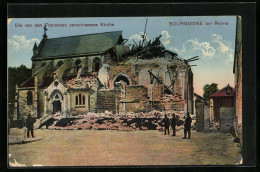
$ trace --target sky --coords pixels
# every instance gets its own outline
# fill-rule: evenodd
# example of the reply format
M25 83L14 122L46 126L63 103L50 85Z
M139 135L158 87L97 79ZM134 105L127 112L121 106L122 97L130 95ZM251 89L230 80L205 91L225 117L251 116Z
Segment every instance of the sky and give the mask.
M144 32L146 20L148 18L146 30L148 41L162 34L161 41L165 48L178 54L178 56L184 59L188 59L195 56L199 56L199 60L191 62L190 65L197 65L192 67L194 78L194 92L202 96L203 94L203 86L206 84L217 83L219 90L228 84L233 87L234 85L233 65L235 48L236 22L236 16L204 16L184 17L171 16L167 17L103 17L81 18L8 18L8 61L8 67L17 67L23 64L30 68L32 64L31 59L33 46L35 42L39 44L42 38L43 33L43 27L47 22L47 34L48 38L54 38L104 32L117 31L123 31L123 38L129 39L126 45L133 44L133 41L138 42L142 39L140 34ZM91 26L73 26L70 24L95 24Z

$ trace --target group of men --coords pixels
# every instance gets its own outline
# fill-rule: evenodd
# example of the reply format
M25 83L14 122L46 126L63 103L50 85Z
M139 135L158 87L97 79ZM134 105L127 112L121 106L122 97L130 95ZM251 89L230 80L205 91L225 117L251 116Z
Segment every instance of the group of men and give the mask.
M172 116L172 117L171 121L168 117L166 113L165 116L165 117L162 121L162 122L164 126L164 135L166 135L166 131L168 131L168 136L170 132L169 130L170 124L173 130L173 135L171 136L176 136L176 126L177 120L175 115L173 112ZM183 139L188 139L190 139L191 131L191 126L192 120L189 113L187 113L187 116L185 120L184 127L184 135ZM188 134L188 138L187 137L187 132Z

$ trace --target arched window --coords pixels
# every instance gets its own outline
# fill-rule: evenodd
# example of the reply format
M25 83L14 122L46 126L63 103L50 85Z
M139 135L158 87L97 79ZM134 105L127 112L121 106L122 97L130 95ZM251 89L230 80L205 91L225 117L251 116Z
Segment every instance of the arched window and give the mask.
M63 63L63 61L59 61L56 66L56 71Z
M29 91L27 93L27 105L32 105L33 100L32 93L33 92Z
M44 67L46 64L44 61L41 65L41 67Z
M95 62L95 72L98 72L100 68L100 64L97 60L97 62Z
M81 94L79 94L79 104L80 106L82 101L81 100Z
M93 61L93 70L94 72L98 72L101 67L101 60L100 59L96 57Z
M78 96L76 96L75 101L76 101L76 105L78 105Z
M85 96L83 94L82 99L83 101L83 105L85 105Z
M79 59L77 59L74 64L75 66L75 72L77 73L80 68L80 66L81 60Z
M85 105L85 95L82 95L81 93L76 96L75 97L76 105Z

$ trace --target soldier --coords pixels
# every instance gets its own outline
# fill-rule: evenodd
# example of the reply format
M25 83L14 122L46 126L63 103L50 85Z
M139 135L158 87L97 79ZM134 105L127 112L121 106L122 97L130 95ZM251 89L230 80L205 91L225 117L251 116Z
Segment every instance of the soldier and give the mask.
M176 125L176 118L174 113L173 112L171 122L171 126L173 130L173 135L171 136L176 136L176 127L175 129Z
M36 120L32 118L30 114L28 114L28 118L26 120L27 136L28 139L29 137L29 133L31 130L31 135L34 139L33 129L33 125L36 121Z
M188 133L188 139L190 139L191 126L192 120L189 113L187 113L187 116L185 120L184 127L184 135L183 139L186 139L187 131Z
M168 130L168 134L169 136L169 131L170 121L168 117L167 118L167 114L165 114L165 117L162 121L164 125L165 134L163 135L166 135L166 130Z

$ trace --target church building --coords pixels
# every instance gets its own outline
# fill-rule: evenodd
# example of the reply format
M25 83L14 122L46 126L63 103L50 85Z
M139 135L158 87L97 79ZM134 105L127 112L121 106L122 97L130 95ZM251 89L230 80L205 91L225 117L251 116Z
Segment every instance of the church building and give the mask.
M41 118L47 115L58 113L69 115L87 114L89 112L98 113L108 111L113 113L140 112L148 112L154 110L166 111L171 110L178 111L184 113L193 113L193 74L190 65L176 54L164 48L158 37L152 41L144 41L131 47L126 45L127 40L122 38L122 31L117 31L65 37L55 38L48 39L45 28L43 37L39 45L35 44L33 48L32 65L32 76L17 88L17 119L26 118L29 113L34 117Z

